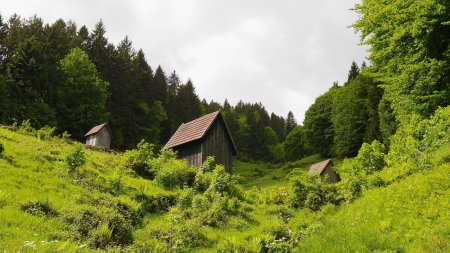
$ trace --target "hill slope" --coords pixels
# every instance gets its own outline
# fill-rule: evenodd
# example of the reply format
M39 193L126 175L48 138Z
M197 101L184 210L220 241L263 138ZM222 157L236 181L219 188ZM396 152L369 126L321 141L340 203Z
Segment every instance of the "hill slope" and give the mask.
M317 161L320 157L312 157L279 167L261 164L262 170L255 170L255 165L241 162L236 164L247 189L243 188L219 166L209 165L200 172L175 159L169 151L156 156L144 142L135 150L121 154L96 151L72 142L27 129L15 131L0 128L0 141L5 149L0 155L0 250L8 252L26 251L53 252L58 251L77 252L292 252L296 248L303 252L448 252L450 231L450 181L448 175L450 171L450 149L448 138L449 121L448 108L435 119L424 121L407 135L423 137L411 139L399 131L399 142L394 141L391 149L394 159L383 169L365 178L369 183L364 189L362 196L352 200L346 197L349 179L344 173L342 183L334 186L322 185L313 180L306 184L302 181L307 164ZM71 169L66 158L78 151L83 153L87 163ZM307 187L305 203L298 203L303 185ZM399 149L405 156L397 156ZM405 144L402 138L406 138L410 141ZM421 149L406 149L412 146ZM343 160L343 167L349 161ZM413 154L408 158L408 150ZM422 165L417 161L427 161ZM419 165L425 169L416 169Z

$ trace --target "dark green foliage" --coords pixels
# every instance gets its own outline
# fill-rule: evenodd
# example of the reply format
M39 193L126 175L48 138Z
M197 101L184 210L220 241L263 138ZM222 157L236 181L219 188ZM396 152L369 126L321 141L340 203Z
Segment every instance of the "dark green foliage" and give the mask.
M70 132L72 136L80 140L88 130L93 126L106 121L107 116L105 107L108 96L107 90L108 84L101 80L99 74L96 69L94 64L90 61L88 56L82 49L76 48L71 50L69 54L60 62L60 70L64 73L65 79L64 83L61 85L60 90L57 108L59 119L58 123L60 127Z
M2 155L5 149L3 143L0 143L0 157Z
M349 71L348 76L346 83L347 84L354 79L359 75L361 71L356 62L353 61L351 65L351 67Z
M308 109L305 114L304 127L305 138L304 142L305 147L309 153L314 153L318 152L324 156L332 156L332 147L334 143L334 131L333 122L334 98L337 92L338 88L333 88L324 94L318 97L312 105Z
M292 112L290 110L289 112L286 119L286 135L288 135L297 125L297 123Z
M282 142L285 140L286 136L286 123L283 117L279 116L275 115L277 114L272 113L270 117L270 126L275 132L277 136L279 141Z
M141 204L142 202L142 211L146 213L150 213L167 212L173 206L177 204L177 196L173 194L164 194L150 195L140 194L136 196L136 200L138 200Z
M291 161L299 159L305 156L307 154L306 153L304 145L305 141L304 132L304 128L301 126L297 126L299 127L294 128L287 136L286 140L284 144L284 149L286 157L286 159L291 160Z
M337 90L334 99L333 121L334 135L334 151L337 155L344 156L356 155L358 150L364 141L370 142L380 138L379 129L377 108L381 97L377 91L377 84L369 77L361 73L359 76L344 87Z
M378 111L380 122L380 130L381 138L384 144L388 146L389 146L389 139L393 134L394 136L396 129L397 131L398 123L391 107L391 103L383 96L379 104Z
M75 172L76 169L84 165L86 162L85 153L84 155L83 147L80 145L76 145L70 153L66 156L65 161L66 164L71 172Z
M28 202L20 205L20 209L23 211L33 215L40 216L54 217L58 215L58 212L52 207L48 201L43 202L39 201L30 201Z

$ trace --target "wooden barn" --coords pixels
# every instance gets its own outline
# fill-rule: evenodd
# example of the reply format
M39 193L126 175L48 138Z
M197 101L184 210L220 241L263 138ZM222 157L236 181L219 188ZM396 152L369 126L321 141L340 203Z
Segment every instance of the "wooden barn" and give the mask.
M92 146L100 146L108 149L110 148L111 140L111 132L109 126L105 123L94 127L85 135L86 139L86 144Z
M178 158L187 160L190 165L200 168L205 160L209 156L214 156L217 164L223 164L228 173L232 173L232 156L237 154L237 150L229 130L219 110L196 119L187 123L183 123L167 143L164 148L171 149L178 152Z
M311 166L309 170L309 174L318 174L322 177L327 177L327 182L330 183L335 183L341 180L340 179L340 178L336 171L333 168L333 164L330 158L326 160L312 165Z

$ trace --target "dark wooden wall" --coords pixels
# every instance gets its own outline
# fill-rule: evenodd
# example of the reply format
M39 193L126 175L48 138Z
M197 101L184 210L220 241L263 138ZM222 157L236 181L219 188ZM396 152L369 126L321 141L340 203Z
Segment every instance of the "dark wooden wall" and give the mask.
M217 164L223 164L226 170L230 173L232 173L232 154L233 150L232 147L232 143L228 135L225 124L222 118L218 117L208 131L204 137L202 141L202 157L203 161L209 156L214 156Z
M203 163L208 156L214 156L217 164L223 164L226 170L230 173L232 173L232 166L233 144L227 132L225 124L222 118L218 117L202 139L172 148L178 152L178 159L186 159L191 166L195 166L199 168L203 165Z
M173 150L178 152L178 158L187 160L189 165L194 166L200 168L203 164L201 148L201 141L195 141L193 142L173 148L175 149Z
M330 163L325 169L322 174L322 176L327 176L327 182L330 183L335 183L339 181L340 181L340 179L338 175L332 167L332 166Z

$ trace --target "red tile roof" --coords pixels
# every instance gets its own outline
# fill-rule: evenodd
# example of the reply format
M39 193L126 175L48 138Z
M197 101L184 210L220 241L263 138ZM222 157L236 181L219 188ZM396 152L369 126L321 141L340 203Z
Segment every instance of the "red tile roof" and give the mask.
M171 148L187 143L203 138L211 126L220 114L220 110L215 112L208 114L189 122L182 124L175 133L170 139L164 147L166 149ZM226 126L226 130L230 137L231 142L235 152L236 150L233 140L229 131Z
M331 159L328 159L321 162L311 165L311 166L309 170L309 174L317 174L321 175L326 167L328 166L328 164L332 162Z
M107 123L103 123L103 124L93 127L85 136L86 137L90 135L92 135L98 132L104 127L106 127L104 126L108 127Z

